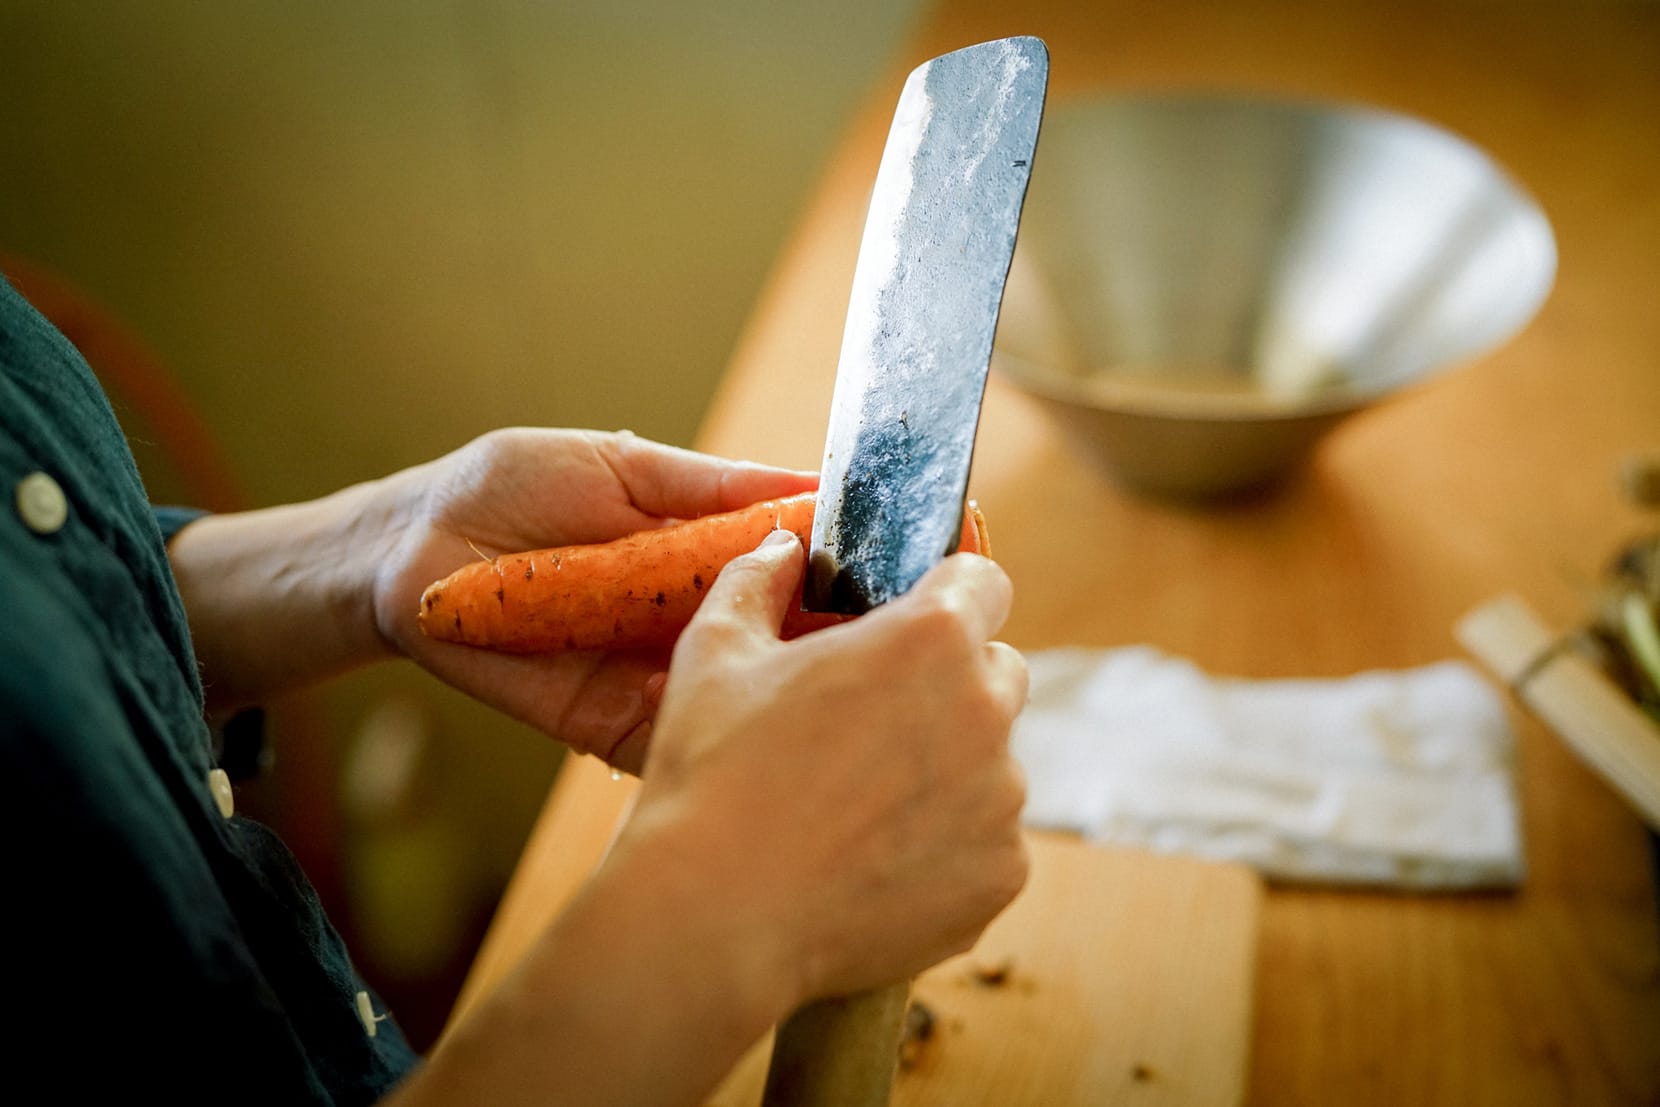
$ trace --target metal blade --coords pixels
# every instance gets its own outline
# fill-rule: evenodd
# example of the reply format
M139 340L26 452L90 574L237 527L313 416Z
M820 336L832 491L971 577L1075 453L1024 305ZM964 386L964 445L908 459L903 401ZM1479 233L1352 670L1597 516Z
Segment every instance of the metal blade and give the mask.
M979 44L935 58L912 72L903 89L879 167L855 273L832 403L803 599L808 610L858 613L898 596L958 545L974 443L1001 299L1024 201L1046 93L1049 54L1039 38L1017 37Z

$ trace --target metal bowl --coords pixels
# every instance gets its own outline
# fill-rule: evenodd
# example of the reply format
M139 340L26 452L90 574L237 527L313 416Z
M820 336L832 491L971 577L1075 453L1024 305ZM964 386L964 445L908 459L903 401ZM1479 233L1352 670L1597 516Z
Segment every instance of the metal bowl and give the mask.
M1345 417L1449 366L1479 357L1511 337L1533 317L1555 280L1556 251L1549 223L1536 204L1480 149L1427 123L1379 110L1211 94L1080 100L1053 106L1046 118L995 344L993 368L1035 396L1122 482L1138 492L1212 498L1272 483L1303 459L1324 434Z

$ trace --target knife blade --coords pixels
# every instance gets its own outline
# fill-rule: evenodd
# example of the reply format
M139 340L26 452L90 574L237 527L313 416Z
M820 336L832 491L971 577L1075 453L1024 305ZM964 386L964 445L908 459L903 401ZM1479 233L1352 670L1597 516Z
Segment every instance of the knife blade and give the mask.
M974 45L935 58L912 71L903 87L876 176L855 271L830 410L803 602L807 610L858 614L898 596L958 545L974 446L996 325L1029 180L1046 95L1049 53L1040 38L1019 36Z

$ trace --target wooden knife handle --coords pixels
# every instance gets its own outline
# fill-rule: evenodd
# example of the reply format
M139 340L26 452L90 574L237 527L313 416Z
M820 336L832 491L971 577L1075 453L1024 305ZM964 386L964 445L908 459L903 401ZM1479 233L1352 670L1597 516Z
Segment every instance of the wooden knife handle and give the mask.
M910 992L910 981L903 982L853 996L815 1001L797 1011L779 1027L775 1039L761 1107L887 1107L895 1075Z

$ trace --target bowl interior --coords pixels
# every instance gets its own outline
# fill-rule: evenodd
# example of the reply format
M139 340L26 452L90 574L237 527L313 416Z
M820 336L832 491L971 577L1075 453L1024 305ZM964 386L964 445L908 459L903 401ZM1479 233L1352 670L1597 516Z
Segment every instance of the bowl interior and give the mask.
M1079 99L1052 106L1045 121L996 343L998 367L1018 382L1075 403L1188 418L1250 419L1353 408L1446 366L1476 357L1510 337L1532 317L1552 286L1557 256L1549 223L1532 199L1476 146L1424 122L1371 109L1211 94Z

